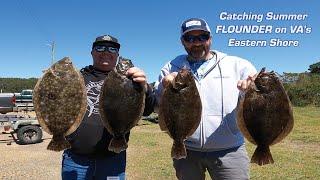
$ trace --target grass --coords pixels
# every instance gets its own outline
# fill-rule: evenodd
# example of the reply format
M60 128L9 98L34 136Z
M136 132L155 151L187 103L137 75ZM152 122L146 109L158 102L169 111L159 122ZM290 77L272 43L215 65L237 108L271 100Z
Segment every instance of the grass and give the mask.
M251 179L319 179L320 175L320 108L312 107L303 107L305 108L296 107L294 110L295 123L292 132L281 142L271 147L271 152L273 156L275 163L270 165L259 166L254 164L250 164L250 175ZM158 124L154 124L146 121L140 121L140 125L132 129L129 144L127 162L127 177L129 180L133 179L137 179L141 180L146 179L158 180L171 179L176 179L174 169L172 165L172 161L170 157L172 142L168 135L160 131ZM255 149L255 146L247 142L247 150L250 159ZM207 172L206 179L211 179Z

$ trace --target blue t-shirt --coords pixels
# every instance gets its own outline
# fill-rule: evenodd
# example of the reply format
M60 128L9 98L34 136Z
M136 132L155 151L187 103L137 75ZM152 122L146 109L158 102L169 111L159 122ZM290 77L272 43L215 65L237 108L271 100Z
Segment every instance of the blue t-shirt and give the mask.
M204 71L206 67L211 59L207 60L200 60L192 61L188 61L190 66L191 70L195 76L198 80L201 80L204 74Z

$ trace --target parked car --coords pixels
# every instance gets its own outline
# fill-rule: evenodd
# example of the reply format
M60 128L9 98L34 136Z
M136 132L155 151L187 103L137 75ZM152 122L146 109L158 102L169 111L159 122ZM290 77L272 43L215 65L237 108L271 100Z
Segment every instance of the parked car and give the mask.
M16 97L14 93L0 93L0 112L1 114L5 114L9 112L12 112L17 111L16 101Z
M27 90L22 90L21 93L15 93L16 98L16 102L19 103L23 103L32 102L32 100L33 90L29 89L25 89Z
M1 114L5 114L9 112L15 112L24 110L28 111L32 111L33 109L32 96L33 90L29 89L25 89L27 90L23 90L19 93L0 93L0 112Z

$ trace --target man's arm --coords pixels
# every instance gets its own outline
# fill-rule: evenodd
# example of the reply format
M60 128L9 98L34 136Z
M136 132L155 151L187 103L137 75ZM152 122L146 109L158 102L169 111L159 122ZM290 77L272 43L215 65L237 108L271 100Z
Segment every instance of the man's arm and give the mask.
M132 80L139 83L146 88L145 109L144 107L144 110L143 115L146 116L150 114L154 111L154 107L156 103L156 101L155 96L151 87L147 82L147 80L144 72L140 69L136 67L134 67L127 70L127 76L130 76L134 79Z

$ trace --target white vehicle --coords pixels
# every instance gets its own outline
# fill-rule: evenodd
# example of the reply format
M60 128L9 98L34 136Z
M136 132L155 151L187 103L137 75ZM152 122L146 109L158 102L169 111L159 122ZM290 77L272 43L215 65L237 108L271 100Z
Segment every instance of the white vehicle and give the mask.
M26 114L22 115L18 114L9 114L7 115L0 115L0 132L5 133L10 133L17 144L32 144L41 142L43 134L38 121L36 117L32 117ZM17 134L17 138L16 139L14 135L15 133Z

